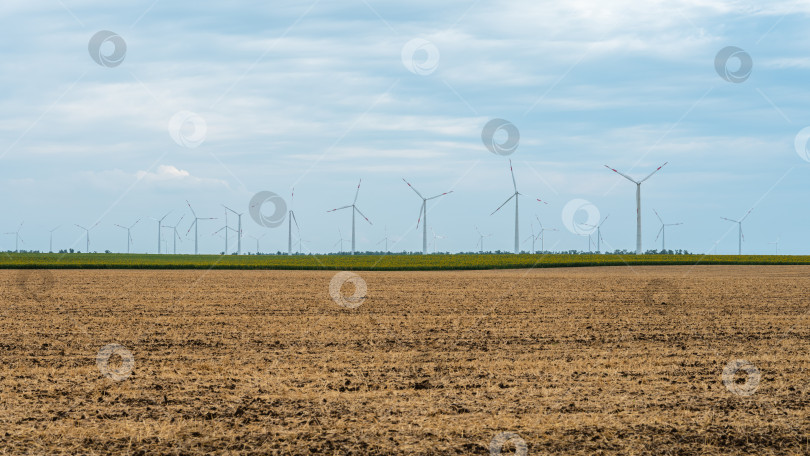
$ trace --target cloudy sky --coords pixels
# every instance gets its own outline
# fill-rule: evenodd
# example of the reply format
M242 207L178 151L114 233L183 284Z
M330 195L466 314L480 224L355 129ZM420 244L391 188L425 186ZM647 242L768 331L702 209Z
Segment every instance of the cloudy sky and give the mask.
M454 191L428 204L428 217L439 251L475 251L478 227L486 235L485 249L513 249L514 207L511 202L494 215L489 215L513 193L508 160L512 160L520 193L520 242L537 230L536 215L547 229L545 249L585 249L588 237L577 235L589 218L610 216L602 227L603 249L635 249L635 186L604 167L605 163L638 179L669 162L642 187L643 249L661 248L655 208L667 223L684 222L667 230L667 248L737 253L737 226L719 217L738 219L754 208L744 223L744 253L773 253L778 237L780 253L810 254L810 216L805 199L810 171L805 127L810 126L810 29L806 27L810 3L696 0L635 2L585 0L565 2L463 0L402 2L371 0L277 2L145 0L125 3L91 0L4 0L0 5L3 34L0 103L0 231L14 232L22 221L22 248L47 250L50 230L61 225L54 233L54 248L84 249L84 234L75 224L91 227L91 250L126 250L126 232L115 226L135 223L133 252L157 251L157 223L151 219L171 211L164 223L179 226L181 253L193 252L188 199L199 216L219 219L200 222L200 250L209 253L222 252L224 239L212 234L225 224L223 204L243 213L244 234L261 238L262 251L286 251L286 222L278 228L260 226L247 214L252 196L266 190L292 201L307 252L335 251L340 236L350 239L351 211L326 212L352 203L357 182L363 178L357 205L373 224L357 219L357 250L377 249L387 232L392 250L420 250L422 232L415 229L421 202L401 179L405 178L427 196ZM510 154L497 146L513 139L506 128L494 132L495 154L482 142L482 131L491 119L505 119L519 131L519 146ZM0 237L1 250L14 249L14 235ZM256 251L256 241L246 236L243 250ZM276 206L264 204L261 211L271 219ZM163 233L171 249L171 228Z

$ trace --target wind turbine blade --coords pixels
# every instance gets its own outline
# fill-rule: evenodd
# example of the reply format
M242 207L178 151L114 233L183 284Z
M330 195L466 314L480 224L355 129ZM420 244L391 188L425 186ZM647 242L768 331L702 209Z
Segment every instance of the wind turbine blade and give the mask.
M196 214L188 201L187 199L186 201L188 206L195 218L195 219L197 218Z
M674 226L683 225L683 222L677 222L679 223L672 224L669 226Z
M442 196L449 195L447 194L453 193L453 191L449 191L426 199L429 200L430 200L438 198Z
M630 181L637 184L640 183L630 177L607 165L603 165L607 168L620 175Z
M738 221L723 217L720 217L721 219L736 223L740 223Z
M290 211L290 214L292 218L294 223L295 223L297 230L301 231L300 230L299 223L298 225L297 220L293 211Z
M418 220L416 227L418 230L419 225L420 225L423 212L424 211L426 210L426 200L423 200L423 202L421 206L420 207L419 213Z
M226 228L227 227L223 227L213 233L212 234L212 235L216 235L217 234L221 231L225 230ZM227 236L227 231L226 234Z
M91 226L89 230L91 230L97 226L98 226L100 222L101 221L97 222L92 226Z
M403 178L403 181L417 194L420 198L425 199L417 189L411 185L408 181Z
M354 206L354 210L355 210L371 225L373 225L368 218L364 215L363 214L356 206Z
M80 229L87 230L86 228L80 225L76 224L74 225L80 228Z
M358 200L360 186L362 182L362 180L361 178L358 184L355 197L353 203L353 205L356 204L357 198Z
M129 229L123 226L118 224L113 224L116 226L124 229Z
M745 220L750 214L752 212L753 208L751 209L750 209L740 221L741 222Z
M162 223L162 219L163 220L173 211L170 211L166 213L160 220Z
M476 231L479 235L479 236L483 236L478 227L476 225L475 227Z
M542 200L538 198L536 198L537 201L547 205L548 204L547 202Z
M655 239L657 242L657 240L660 236L664 229L664 228L663 224L661 228L658 233L658 234Z
M664 222L660 216L654 208L653 210L654 212L657 217L662 224L664 224Z
M498 210L508 203L511 199L515 197L516 194L514 194L508 199L494 211L489 215L494 215L494 213L498 212Z
M535 216L540 226L540 227L542 231L543 227L542 223L537 215Z
M602 221L599 225L600 226L608 219L610 214L608 214Z
M142 220L140 219L137 220L137 221L130 226L130 228L132 228L136 225Z
M192 223L187 231L186 236L190 233L191 229L197 224L197 220L196 217L193 223Z
M646 177L639 182L642 183L647 180L664 167L668 162L666 162L660 166Z
M518 193L512 165L511 160L512 159L509 159L510 171L513 182L513 186L516 193Z
M352 207L352 205L349 205L345 206L334 209L327 211L328 212L332 212Z

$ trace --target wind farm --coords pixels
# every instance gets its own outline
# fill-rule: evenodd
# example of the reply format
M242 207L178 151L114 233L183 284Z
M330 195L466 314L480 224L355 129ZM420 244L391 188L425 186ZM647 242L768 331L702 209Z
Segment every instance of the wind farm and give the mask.
M807 109L807 1L560 2L384 2L138 1L126 2L10 0L0 6L4 27L0 144L0 351L0 455L469 456L810 455L810 330L806 291L810 288L810 214L804 204L810 170L810 114Z

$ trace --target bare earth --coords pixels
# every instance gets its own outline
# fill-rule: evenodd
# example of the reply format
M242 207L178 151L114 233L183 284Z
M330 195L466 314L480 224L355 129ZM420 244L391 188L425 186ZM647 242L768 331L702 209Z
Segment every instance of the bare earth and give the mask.
M672 266L452 272L360 272L368 287L366 298L356 309L341 307L329 296L329 285L336 272L268 271L0 271L0 454L412 454L489 455L492 438L505 431L518 435L532 454L810 454L810 266ZM132 353L131 370L114 354L105 370L97 366L97 353L107 344L119 344ZM748 360L751 374L739 371L723 384L723 367L735 360ZM516 439L502 447L504 454L514 454ZM351 296L354 286L346 284L342 292Z

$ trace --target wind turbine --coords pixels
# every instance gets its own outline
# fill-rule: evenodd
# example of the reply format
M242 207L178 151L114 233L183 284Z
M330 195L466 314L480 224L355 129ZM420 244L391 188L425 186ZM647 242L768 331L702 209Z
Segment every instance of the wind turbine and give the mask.
M775 254L778 255L779 253L779 247L780 237L777 237L777 241L768 243L771 245L775 245Z
M530 238L532 242L532 248L531 253L535 253L536 252L535 247L535 243L539 235L535 235L533 227L533 222L531 225L530 223L531 229L531 235L528 237L522 242L526 243Z
M742 222L746 219L753 209L752 209L747 212L743 218L738 221L723 217L720 218L738 224L738 255L741 255L741 250L742 242L744 241L744 237L742 229Z
M196 256L198 253L198 222L201 220L214 220L217 218L200 218L196 216L196 214L187 199L186 202L194 217L194 220L190 226L186 234L190 233L192 226L195 231L195 250L194 252Z
M139 223L140 219L139 219L129 227L127 227L117 224L114 225L118 227L127 230L127 252L129 255L130 251L130 247L133 243L133 239L131 235L131 229L136 225Z
M636 184L637 188L636 194L637 212L637 225L636 248L636 254L641 254L642 252L641 218L641 184L647 180L665 166L669 162L666 162L654 171L644 178L639 181L637 181L630 177L607 165L604 166L632 182Z
M362 181L362 178L358 184L354 200L352 204L334 209L326 212L332 212L344 209L351 208L352 210L352 255L356 254L355 253L355 241L356 237L355 228L355 212L359 213L370 225L373 225L368 218L364 216L362 212L357 208L356 204L359 194L360 185ZM300 233L299 235L299 245L300 243Z
M246 236L250 237L256 241L256 251L257 255L260 254L260 245L259 243L260 239L261 239L267 235L267 233L265 233L258 237L252 235L248 235Z
M407 181L403 177L403 181L422 199L422 204L420 208L419 216L417 224L417 230L420 222L424 219L423 226L423 254L427 254L427 212L426 205L427 201L435 199L448 194L453 193L453 191L446 192L432 197L426 198Z
M297 222L294 211L293 212L292 208L294 201L294 187L291 193L291 201L290 208L288 212L288 255L292 254L292 223L295 223L297 232L300 239L300 227Z
M173 232L173 255L177 255L176 249L176 245L177 241L180 236L177 230L177 228L180 224L183 218L185 218L183 214L180 219L176 222L174 226L165 225L165 227L170 228L172 228Z
M535 216L537 220L540 225L540 230L539 235L540 233L541 247L541 252L545 252L544 245L545 231L559 231L555 228L549 229L544 228L541 221L540 221L539 217Z
M14 235L15 237L15 253L19 253L19 243L21 240L20 232L22 225L23 227L24 222L21 222L16 232L8 232L3 234L10 235Z
M238 216L238 244L237 255L241 255L241 248L242 228L241 217L244 213L238 213L232 209L228 207L223 205L224 206L226 210L230 211L236 215Z
M388 244L389 238L387 235L387 225L385 228L385 237L375 245L378 245L384 242L385 242L385 248L387 253L388 251Z
M684 224L680 222L672 224L665 224L663 220L660 216L655 209L652 209L661 223L661 228L656 238L656 241L662 235L662 252L666 251L665 244L666 230L665 232L667 226L676 226Z
M477 245L480 247L480 253L483 253L483 248L484 238L487 237L491 237L492 235L493 234L489 234L485 235L481 233L477 226L475 226L475 228L479 236L479 241Z
M500 206L494 211L489 215L493 215L511 200L514 198L515 200L515 222L514 245L514 253L517 254L519 253L519 216L518 201L521 194L517 189L513 170L511 162L511 158L509 161L510 167L510 171L513 183L514 193ZM546 202L539 199L536 200L542 203L547 204Z
M100 222L96 222L96 224L95 224L88 229L80 225L76 224L76 226L86 231L86 253L90 253L89 245L90 243L89 234L91 230L97 226Z
M434 254L437 253L436 246L436 240L439 239L443 239L446 237L439 235L438 236L432 228L431 229L433 240Z
M49 231L50 235L49 242L49 253L53 253L53 246L52 248L53 240L53 233L62 226L60 225Z
M158 246L157 253L161 255L161 250L162 228L162 224L163 220L173 211L168 211L163 217L159 219L153 218L151 219L158 222Z
M216 231L211 235L216 235L221 231L225 230L224 236L225 242L225 246L224 255L228 255L228 239L229 231L237 231L228 225L228 218L227 214L229 209L226 207L225 214L225 226ZM236 233L239 235L239 232Z
M339 241L335 243L335 246L340 245L340 249L338 253L343 253L343 244L344 240L342 236L342 232L339 228L339 237L340 237ZM300 238L300 233L299 236Z
M592 225L585 223L583 223L583 225L590 226L597 229L597 253L601 253L601 242L602 238L601 233L601 227L604 222L608 219L609 215L609 213L603 220L596 225ZM590 242L589 244L589 249L590 247ZM590 240L590 236L589 234L589 238Z

